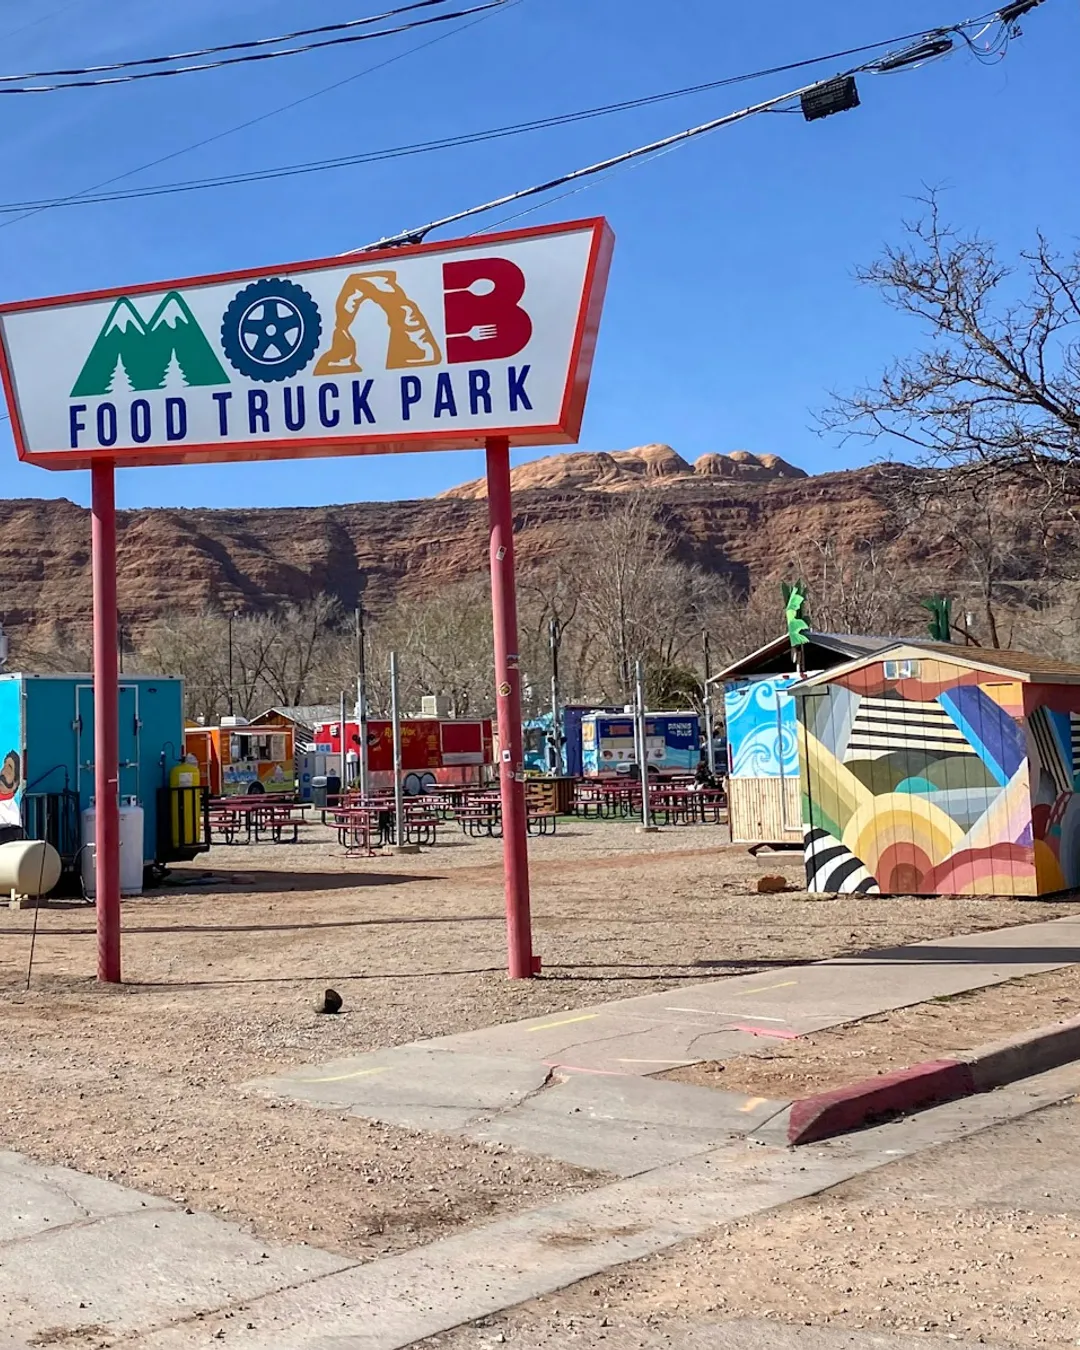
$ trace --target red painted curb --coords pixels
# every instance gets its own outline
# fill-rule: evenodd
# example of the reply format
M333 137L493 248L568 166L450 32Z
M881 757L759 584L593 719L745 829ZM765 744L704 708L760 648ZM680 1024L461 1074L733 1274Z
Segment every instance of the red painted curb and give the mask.
M859 1128L893 1112L906 1112L972 1095L976 1089L971 1065L954 1059L944 1059L924 1063L858 1082L847 1087L797 1100L791 1106L788 1127L788 1142L793 1145L815 1142Z

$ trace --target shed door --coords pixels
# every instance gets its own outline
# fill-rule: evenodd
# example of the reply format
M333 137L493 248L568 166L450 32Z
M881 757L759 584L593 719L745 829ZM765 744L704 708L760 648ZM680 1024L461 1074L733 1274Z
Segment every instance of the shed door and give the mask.
M119 689L119 791L121 799L140 796L139 759L138 691L136 685L122 684ZM92 685L80 685L76 688L79 789L81 799L86 803L94 794L95 746L94 698Z

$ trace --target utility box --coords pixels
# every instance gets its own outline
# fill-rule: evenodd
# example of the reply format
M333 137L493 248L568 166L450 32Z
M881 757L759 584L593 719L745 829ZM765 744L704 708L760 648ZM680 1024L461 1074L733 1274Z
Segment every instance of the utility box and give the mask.
M71 869L84 843L82 817L93 805L95 789L95 733L93 677L86 675L34 675L0 673L0 837L7 831L50 842ZM177 677L122 676L119 691L119 795L122 802L142 808L141 844L130 840L131 853L141 850L144 867L171 860L160 855L158 814L171 771L184 755L183 682Z

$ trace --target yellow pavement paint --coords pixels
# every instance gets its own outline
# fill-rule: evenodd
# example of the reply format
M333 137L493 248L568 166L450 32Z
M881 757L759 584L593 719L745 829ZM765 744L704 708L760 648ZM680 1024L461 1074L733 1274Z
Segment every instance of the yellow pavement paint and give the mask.
M742 1113L749 1113L766 1103L767 1099L760 1097L752 1097L738 1110Z
M797 980L793 980L776 984L771 986L761 987L751 990L746 990L740 992L744 995L748 995L761 993L791 987L797 984Z
M320 1078L301 1080L306 1083L333 1083L346 1081L367 1076L389 1072L389 1066L364 1069L340 1075Z
M556 1028L597 1018L600 1014L594 1013L581 1015L532 1027L528 1030L533 1033Z

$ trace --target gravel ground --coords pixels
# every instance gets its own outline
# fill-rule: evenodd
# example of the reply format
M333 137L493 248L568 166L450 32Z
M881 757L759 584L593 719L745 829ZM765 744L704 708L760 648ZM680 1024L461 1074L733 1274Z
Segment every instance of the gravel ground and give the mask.
M1080 1015L1080 967L1073 966L889 1012L770 1047L758 1056L742 1056L722 1062L702 1062L658 1075L669 1080L753 1095L784 1099L842 1087L868 1077L987 1044L1026 1029L1034 1029Z
M757 896L753 884L763 871L800 876L798 854L756 862L710 827L681 828L646 837L625 824L572 822L555 837L532 841L536 945L544 959L544 978L521 983L506 981L500 844L455 838L419 856L345 860L321 827L308 827L299 845L220 848L177 874L190 884L124 903L125 987L101 990L94 982L93 912L79 903L41 910L30 991L24 992L34 912L6 912L0 924L0 1065L4 1086L0 1145L228 1215L268 1238L297 1239L362 1257L401 1249L606 1179L528 1155L390 1128L243 1095L236 1085L303 1063L750 970L873 947L1024 922L1069 912L1069 906L978 899L887 901L850 897L803 904L797 894ZM329 984L343 993L346 1011L337 1018L315 1016L311 1000Z
M423 1343L449 1350L504 1342L521 1350L564 1350L567 1345L619 1347L673 1345L692 1342L701 1329L732 1323L731 1345L769 1346L768 1337L742 1340L736 1330L747 1319L777 1326L776 1344L790 1344L782 1326L851 1332L853 1348L880 1344L857 1333L915 1333L938 1345L1073 1346L1080 1342L1080 1302L1077 1298L1077 1270L1080 1265L1080 1106L1074 1101L881 1169L820 1195L720 1229L709 1237L620 1269L471 1327Z

